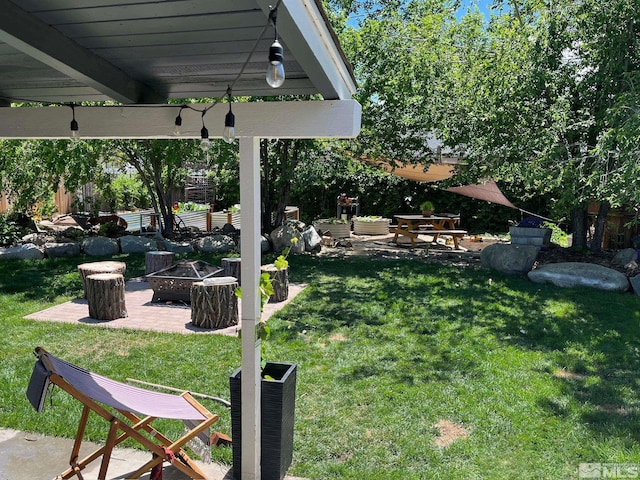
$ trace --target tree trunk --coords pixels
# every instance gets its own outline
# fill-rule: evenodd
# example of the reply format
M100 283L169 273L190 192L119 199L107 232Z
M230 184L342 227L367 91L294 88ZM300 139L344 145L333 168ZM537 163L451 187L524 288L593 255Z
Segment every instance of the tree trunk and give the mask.
M173 252L163 251L152 251L146 252L145 261L145 275L148 275L152 273L157 272L165 268L172 266L175 262L175 255Z
M602 249L604 237L606 226L607 217L610 210L610 206L609 202L604 202L600 203L598 213L595 222L594 234L591 242L590 249L593 252L600 252Z
M278 270L273 263L261 266L261 273L268 273L270 277L274 292L268 301L275 302L281 302L287 299L289 291L288 268Z
M261 223L262 231L271 232L272 229L271 224L271 193L270 195L271 187L271 171L269 161L269 140L263 138L260 143L260 157L262 165L262 170L263 174L262 179L262 194L263 198L262 203L262 225Z
M89 311L89 317L102 320L112 320L127 317L127 313L125 304L124 281L122 274L102 273L87 276L87 296Z
M587 249L587 237L588 217L587 210L583 208L576 208L571 211L572 219L572 249Z
M238 324L238 302L235 291L238 286L235 278L229 277L217 277L194 283L191 287L190 293L191 303L191 319L194 326L211 329L217 329L224 328Z
M235 277L237 280L239 285L241 285L241 257L230 257L226 258L221 258L221 267L223 268L223 272L224 276L229 277Z

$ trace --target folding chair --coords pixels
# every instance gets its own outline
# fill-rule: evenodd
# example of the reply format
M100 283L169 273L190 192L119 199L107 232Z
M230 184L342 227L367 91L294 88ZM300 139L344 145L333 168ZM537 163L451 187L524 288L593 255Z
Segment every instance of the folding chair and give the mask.
M152 453L152 459L126 478L137 479L147 471L161 469L164 461L169 461L178 469L193 479L207 479L205 475L182 448L188 442L198 436L208 441L208 428L220 418L211 413L187 392L178 395L157 392L125 384L96 374L55 357L40 347L35 349L37 359L26 394L36 410L41 411L50 383L58 386L84 405L70 459L70 467L57 478L67 479L77 475L78 479L82 480L81 470L102 455L102 459L98 479L105 480L113 448L128 438L133 438ZM83 459L78 459L87 421L91 410L111 424L105 445ZM174 442L151 426L156 418L182 419L189 430ZM101 404L111 407L121 415L116 415Z

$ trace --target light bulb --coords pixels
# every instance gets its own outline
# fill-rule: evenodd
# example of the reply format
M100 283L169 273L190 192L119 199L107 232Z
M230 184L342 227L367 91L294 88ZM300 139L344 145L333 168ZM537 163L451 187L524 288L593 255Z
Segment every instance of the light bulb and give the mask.
M267 83L273 88L278 88L285 82L285 73L283 63L283 47L276 39L271 46L269 52L269 62L267 67L266 78Z
M208 131L204 125L201 130L201 137L200 148L206 153L209 149L210 143Z
M176 117L175 122L175 128L174 133L175 135L179 135L181 134L182 118L180 114Z
M74 118L71 122L70 126L71 134L71 139L76 142L79 138L79 128L78 123Z
M225 126L223 132L223 139L228 143L233 143L235 139L235 115L231 112L231 105L229 111L225 117Z

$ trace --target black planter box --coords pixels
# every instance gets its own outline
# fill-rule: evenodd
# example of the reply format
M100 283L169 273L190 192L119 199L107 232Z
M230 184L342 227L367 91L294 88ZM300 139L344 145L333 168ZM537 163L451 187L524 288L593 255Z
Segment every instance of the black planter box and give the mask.
M272 363L268 362L263 370L263 377L268 375L275 380L261 380L261 480L282 480L292 461L294 424L296 379L297 365L288 363ZM233 442L233 479L241 479L241 372L239 368L230 378L232 436Z

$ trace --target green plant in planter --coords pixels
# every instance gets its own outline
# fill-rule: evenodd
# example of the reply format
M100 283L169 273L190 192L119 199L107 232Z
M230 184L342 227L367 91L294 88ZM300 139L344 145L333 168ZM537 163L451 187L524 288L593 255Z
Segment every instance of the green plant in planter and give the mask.
M359 216L355 218L360 222L370 223L382 221L386 221L389 219L386 219L380 216Z
M329 218L316 220L316 223L335 224L346 224L349 222L345 219L332 217L334 218Z
M420 204L421 213L422 212L426 215L430 215L434 210L434 204L430 201L425 201Z

